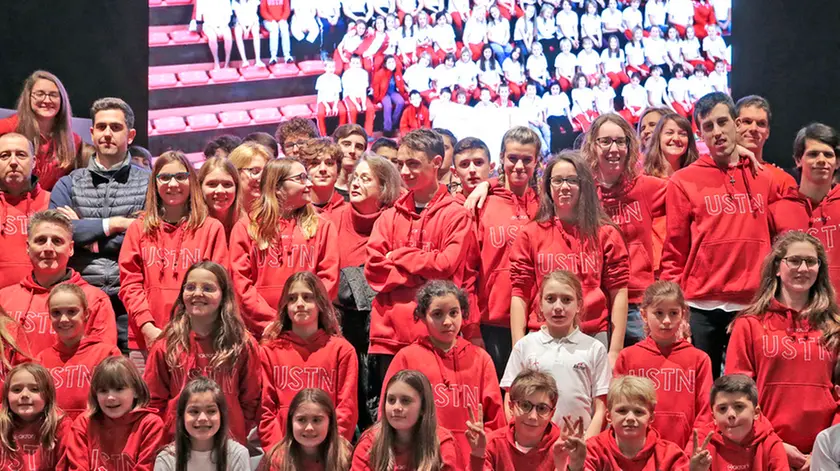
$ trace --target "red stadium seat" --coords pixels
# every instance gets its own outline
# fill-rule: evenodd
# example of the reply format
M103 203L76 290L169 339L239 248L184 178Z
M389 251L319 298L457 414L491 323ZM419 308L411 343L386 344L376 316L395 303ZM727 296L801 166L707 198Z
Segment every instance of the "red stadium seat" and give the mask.
M251 118L247 111L241 110L234 111L224 111L219 114L220 121L223 126L228 127L232 127L245 125L250 124Z
M162 4L162 0L149 0L149 6L153 7L154 6L159 6Z
M162 134L182 132L186 130L186 123L182 117L165 117L165 118L154 119L154 126L158 133Z
M243 78L247 80L255 80L268 78L270 75L268 68L264 67L244 67L240 68L240 72Z
M309 106L305 104L294 104L281 107L281 112L285 118L300 117L311 117L313 113Z
M234 68L223 68L223 69L210 70L210 76L214 83L224 83L238 81L240 78L239 71Z
M170 35L173 41L177 44L190 44L202 42L202 38L200 34L196 32L191 32L187 29L170 32Z
M165 0L166 5L172 6L175 5L187 5L191 4L195 1L193 0Z
M201 130L217 128L219 123L215 113L200 113L202 114L192 115L187 117L187 122L192 130Z
M179 81L184 85L203 85L209 83L209 78L206 72L198 70L199 71L188 71L182 72L178 74Z
M149 31L149 46L159 46L168 44L170 41L170 37L166 32L156 31Z
M177 85L177 79L175 74L169 73L162 74L149 74L149 89L155 89L173 87Z
M297 64L302 73L308 75L321 74L325 71L325 67L323 62L319 60L312 60L308 61L302 61Z
M275 106L271 108L261 108L250 111L250 116L254 119L255 123L261 124L262 123L279 122L282 118L281 114Z
M281 77L289 77L296 76L300 73L300 69L294 64L289 64L279 62L269 67L271 72L274 76Z

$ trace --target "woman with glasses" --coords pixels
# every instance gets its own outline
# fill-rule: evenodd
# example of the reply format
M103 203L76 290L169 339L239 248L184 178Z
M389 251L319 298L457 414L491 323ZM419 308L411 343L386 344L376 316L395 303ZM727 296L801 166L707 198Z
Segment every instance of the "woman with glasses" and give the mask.
M246 142L237 147L229 154L228 159L236 168L239 172L240 192L240 200L242 207L246 214L250 213L254 203L260 196L260 184L261 176L266 165L273 157L269 149L255 142Z
M625 346L633 345L645 337L639 306L646 288L654 282L653 250L651 233L654 219L665 215L665 192L666 180L640 174L638 166L639 142L630 124L618 114L611 113L599 116L585 136L582 153L593 172L602 207L622 233L629 253L630 277L628 288L628 305L627 328L624 342Z
M220 222L209 216L196 172L184 154L178 151L167 151L155 161L147 190L144 214L128 227L119 257L120 279L119 295L127 310L129 321L128 345L134 362L142 365L148 348L168 322L186 272L196 261L209 260L228 266L228 251L224 228Z
M627 315L628 278L630 269L628 253L621 232L611 221L600 205L597 188L590 169L576 152L564 151L548 163L541 184L540 204L536 219L521 228L513 244L510 254L512 296L510 310L513 345L526 334L526 330L538 330L544 320L537 309L537 296L543 276L556 270L565 270L576 274L583 284L584 304L580 317L580 328L583 333L594 337L609 349L610 364L613 364L623 346Z
M807 463L817 434L830 426L838 411L838 401L833 392L833 375L840 336L840 313L829 277L826 251L817 238L800 231L789 231L778 238L763 263L760 285L751 304L737 315L730 326L731 336L726 353L725 374L746 374L755 380L758 387L761 411L773 424L775 431L784 442L791 468L800 469Z
M37 70L25 80L22 92L17 103L17 113L9 117L0 120L0 135L12 132L20 133L33 142L35 150L35 162L33 173L44 190L50 191L58 180L78 166L77 157L80 153L82 141L80 137L72 131L72 112L67 92L59 79L49 72Z
M249 218L242 218L234 227L231 237L231 272L235 291L241 307L242 317L252 334L259 339L267 325L276 319L276 313L286 280L298 271L312 271L324 284L331 299L335 299L338 290L339 252L337 233L333 224L318 214L310 201L312 184L303 163L290 159L276 159L268 162L262 172L258 199L253 204Z

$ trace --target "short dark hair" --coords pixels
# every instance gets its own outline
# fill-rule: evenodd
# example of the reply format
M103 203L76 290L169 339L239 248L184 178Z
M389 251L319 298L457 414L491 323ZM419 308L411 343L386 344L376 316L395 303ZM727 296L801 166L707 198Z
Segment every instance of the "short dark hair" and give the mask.
M835 152L835 154L840 153L840 137L835 129L825 124L815 122L809 124L798 131L793 146L793 155L795 162L799 162L805 151L807 139L818 141L831 147Z
M491 158L489 148L481 139L474 137L467 137L460 140L454 145L453 165L454 165L458 155L465 152L473 150L479 150L483 151L489 163Z
M413 96L415 95L420 96L420 92L416 90L411 90L409 94L409 96Z
M740 116L741 110L747 107L755 107L764 110L767 116L768 122L772 119L771 110L769 101L764 97L757 95L748 95L738 100L735 105L735 110L736 116Z
M226 134L215 137L207 143L203 151L204 155L209 158L214 156L216 151L219 149L223 149L228 155L243 142L241 139L234 135Z
M730 374L719 377L715 380L712 387L710 395L710 404L713 408L718 393L741 394L746 396L754 406L758 406L758 391L757 386L754 380L748 376L741 374Z
M456 297L464 319L467 319L469 314L469 301L466 293L449 280L431 280L421 287L417 294L417 304L414 313L414 319L419 320L425 318L426 314L435 298L451 295Z
M423 152L430 161L436 156L444 156L445 150L443 140L440 134L430 129L421 128L411 131L401 139L400 147L405 147L414 151Z
M398 150L398 145L396 141L392 139L382 137L376 140L372 145L370 151L375 154L378 154L378 150L383 148L387 148L395 150Z
M709 115L715 106L719 104L724 104L727 108L730 116L734 121L737 117L734 104L731 97L727 94L722 92L713 92L705 95L696 102L694 112L694 118L699 127L701 120Z
M125 122L128 129L133 129L135 122L135 115L131 107L123 99L112 97L104 97L96 100L91 106L90 115L94 123L96 115L99 111L112 110L121 110L124 114Z
M247 135L241 142L256 142L266 147L272 151L275 158L279 152L278 143L276 139L268 133L264 132L254 132Z
M275 137L276 141L285 153L284 145L287 137L293 135L301 135L310 138L315 138L319 137L319 132L315 124L312 120L300 117L294 117L279 124L275 132Z
M352 135L358 135L362 137L367 141L368 137L367 133L363 127L355 123L351 123L338 126L333 133L331 137L337 142L340 140Z
M434 128L432 129L443 137L449 140L451 145L454 147L458 140L454 134L450 130L443 128Z

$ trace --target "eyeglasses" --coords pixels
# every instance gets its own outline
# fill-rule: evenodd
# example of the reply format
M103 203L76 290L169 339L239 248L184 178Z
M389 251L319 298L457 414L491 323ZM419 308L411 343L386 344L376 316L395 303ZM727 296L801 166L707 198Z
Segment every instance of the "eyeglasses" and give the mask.
M305 184L310 181L310 179L308 175L304 172L302 172L302 173L282 179L281 182L288 181L292 181L302 185Z
M174 178L179 184L188 181L189 177L189 172L179 172L177 173L159 173L156 177L159 183L165 184L169 184Z
M256 178L260 177L264 169L264 167L251 167L247 168L243 168L239 171L243 171L249 174L251 177Z
M620 150L628 147L629 139L625 137L619 138L613 138L606 137L602 138L598 138L594 141L603 149L607 149L611 147L614 142Z
M58 101L61 96L58 92L49 92L49 93L42 91L36 91L31 93L31 96L37 100L41 101L48 97L53 101Z
M809 257L791 256L782 258L789 268L797 269L801 267L803 262L807 268L812 268L816 267L820 265L820 259L813 257Z
M526 400L522 400L520 401L515 401L515 406L519 409L521 413L528 414L536 408L537 415L543 418L550 416L553 412L554 408L546 404L542 403L538 404L534 404Z
M559 188L563 186L564 183L569 185L571 187L579 187L581 183L580 177L553 177L550 181L551 186L555 188Z
M301 146L305 143L306 143L308 139L301 139L303 140L289 141L284 142L283 148L286 149L297 148Z

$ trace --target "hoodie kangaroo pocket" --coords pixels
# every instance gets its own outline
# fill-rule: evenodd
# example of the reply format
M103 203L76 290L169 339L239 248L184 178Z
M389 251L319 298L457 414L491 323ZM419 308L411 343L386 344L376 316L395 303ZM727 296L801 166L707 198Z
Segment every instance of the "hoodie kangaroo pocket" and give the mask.
M736 293L755 290L758 285L758 269L769 250L767 242L760 239L741 239L737 240L726 240L703 243L698 249L693 261L689 260L691 269L685 282L686 291L696 296L711 293Z
M652 426L659 432L662 438L676 443L680 448L684 448L688 441L692 431L692 426L687 419L684 413L678 412L657 410Z
M762 411L770 421L783 441L794 444L802 450L799 443L806 442L813 443L817 433L830 426L838 408L837 402L834 398L828 386L812 384L772 383L764 386L760 396Z

